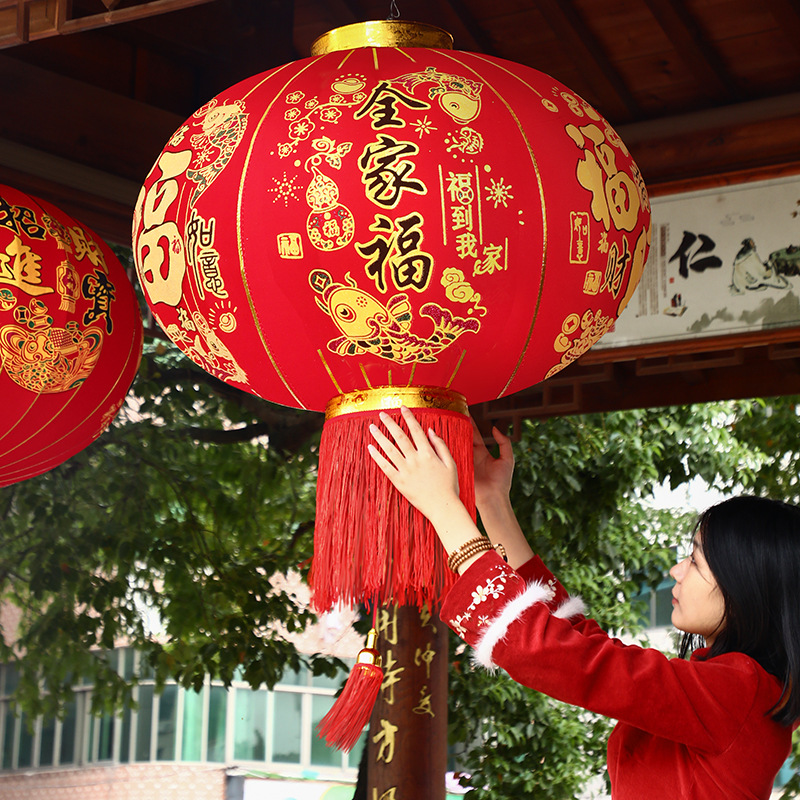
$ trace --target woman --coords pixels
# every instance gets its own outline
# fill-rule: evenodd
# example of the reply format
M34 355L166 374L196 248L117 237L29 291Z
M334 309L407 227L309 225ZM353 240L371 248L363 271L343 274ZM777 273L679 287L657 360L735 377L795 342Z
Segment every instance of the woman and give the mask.
M475 473L477 506L489 538L482 537L459 498L456 467L444 442L430 430L427 437L408 408L401 410L410 436L386 414L380 414L389 436L373 425L370 454L398 490L431 521L460 578L445 599L440 617L474 648L477 661L489 668L501 667L519 682L555 698L619 720L608 743L608 765L614 800L769 798L775 776L790 752L791 732L800 717L800 694L794 690L800 680L800 509L759 498L736 498L709 509L700 519L691 555L673 568L673 624L685 633L684 651L699 637L706 646L693 652L691 660L668 659L658 651L621 644L584 616L580 598L571 598L531 550L518 525L508 497L514 464L510 441L494 429L500 456L494 460L476 436Z

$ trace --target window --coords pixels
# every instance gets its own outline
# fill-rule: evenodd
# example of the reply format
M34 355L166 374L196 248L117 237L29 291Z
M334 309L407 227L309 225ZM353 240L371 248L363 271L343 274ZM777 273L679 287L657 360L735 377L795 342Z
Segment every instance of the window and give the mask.
M263 690L254 690L238 688L235 691L235 722L234 759L261 761L266 759L266 738L267 692Z
M639 623L644 627L649 628L669 626L671 622L672 606L672 588L675 582L670 578L665 578L656 589L645 588L633 598L634 602L644 603L644 613Z
M238 678L228 690L219 682L207 682L198 693L169 682L160 694L155 691L153 676L131 648L123 648L104 655L126 680L138 674L141 682L133 691L138 710L125 709L118 714L95 717L90 714L92 686L85 680L76 681L74 699L67 705L63 719L38 719L29 731L24 715L17 714L11 697L18 681L14 666L0 667L0 770L31 769L98 763L163 762L226 763L249 764L289 776L319 773L334 778L353 777L366 739L366 734L349 755L328 747L316 734L315 727L330 708L344 676L333 679L313 676L304 666L299 672L288 671L272 691L252 689Z

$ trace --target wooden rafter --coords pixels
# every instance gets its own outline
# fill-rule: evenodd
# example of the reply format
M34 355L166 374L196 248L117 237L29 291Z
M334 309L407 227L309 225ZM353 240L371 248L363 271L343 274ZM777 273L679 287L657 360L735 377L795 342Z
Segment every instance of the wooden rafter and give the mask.
M703 33L695 20L685 6L682 0L644 0L654 17L698 82L709 86L721 102L737 101L743 98L735 80Z
M622 78L614 67L596 38L572 5L571 0L535 0L535 4L557 36L562 40L597 95L599 110L606 116L620 122L641 116L641 111L635 99Z
M477 45L480 51L486 55L497 56L498 54L490 36L488 36L484 28L481 26L463 0L444 0L446 5L450 7L458 18L469 35Z
M776 21L786 37L787 45L796 48L798 40L800 42L800 0L764 0L771 14Z
M484 403L472 408L471 412L483 432L488 433L493 423L502 428L511 424L515 439L519 436L522 420L568 414L593 413L627 408L650 407L752 397L755 385L762 396L800 393L800 328L786 328L750 335L711 337L707 339L668 342L655 346L595 349L554 377L509 397Z
M173 11L177 11L208 3L213 0L149 0L117 10L113 1L105 13L73 18L69 14L71 6L66 0L0 0L0 49L54 36L81 32L149 17Z

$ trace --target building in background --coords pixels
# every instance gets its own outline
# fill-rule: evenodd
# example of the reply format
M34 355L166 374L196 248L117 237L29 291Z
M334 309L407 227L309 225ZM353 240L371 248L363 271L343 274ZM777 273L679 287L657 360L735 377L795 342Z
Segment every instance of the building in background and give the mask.
M287 671L273 690L255 689L236 679L228 690L221 682L208 680L199 693L168 683L160 694L133 649L123 646L105 654L122 677L142 676L134 694L138 708L100 717L90 715L92 685L77 683L74 697L61 720L40 718L32 721L14 710L12 696L17 683L14 666L0 666L0 796L5 800L164 800L256 800L260 798L306 800L351 800L365 737L348 755L328 747L316 735L315 726L330 708L343 678L314 677L305 666L300 672ZM351 628L352 614L334 612L325 615L296 642L302 653L331 653L352 664L362 640ZM3 613L4 630L14 630L14 609L6 608ZM308 590L297 579L290 588L299 595Z

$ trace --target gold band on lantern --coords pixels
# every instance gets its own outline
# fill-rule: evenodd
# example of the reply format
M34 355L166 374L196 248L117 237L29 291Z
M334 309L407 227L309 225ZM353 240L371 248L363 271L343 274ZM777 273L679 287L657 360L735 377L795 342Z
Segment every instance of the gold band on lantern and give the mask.
M428 24L399 20L374 20L356 23L331 30L317 38L311 45L311 55L316 56L339 51L371 47L404 47L453 49L453 37L442 29Z
M326 420L352 413L397 409L403 406L413 409L435 409L456 412L468 417L469 412L466 398L457 392L439 387L411 386L385 386L359 390L336 396L327 403L325 414Z

